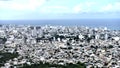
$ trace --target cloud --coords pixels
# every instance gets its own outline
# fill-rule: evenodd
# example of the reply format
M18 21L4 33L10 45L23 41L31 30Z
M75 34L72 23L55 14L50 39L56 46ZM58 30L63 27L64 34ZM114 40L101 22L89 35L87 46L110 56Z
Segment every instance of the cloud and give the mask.
M113 7L113 5L111 4L109 4L107 5L103 7L102 7L101 11L110 11Z
M38 10L36 9L40 7L47 2L45 1L47 0L12 0L8 1L0 1L0 19L13 19L20 18L21 16L21 18L25 16L25 14L29 14L30 13L35 12Z
M120 3L120 2L107 3L103 3L107 5L105 5L101 4L104 2L100 3L102 2L99 2L95 1L97 2L90 1L86 2L88 1L84 1L80 3L76 2L78 3L67 2L70 0L66 0L66 2L63 1L65 0L55 1L57 0L52 1L48 0L0 0L0 15L3 16L7 15L10 16L18 15L16 16L23 15L24 17L24 14L29 14L36 13L36 12L41 15L44 14L48 15L52 13L53 14L65 14L63 13L70 14L70 13L73 14L85 13L89 13L92 14L90 13L107 12L115 12L119 11L120 13L120 7L119 9Z
M70 11L69 12L70 8L66 6L61 6L55 5L57 6L50 6L42 7L40 10L40 12L45 13L69 13Z
M120 12L120 2L116 2L112 4L108 4L106 5L101 7L100 11L103 12Z
M93 2L84 2L82 3L81 3L73 7L73 11L74 13L87 12L91 11L90 8L97 3Z
M103 5L102 3L96 2L83 2L73 7L73 12L76 13L85 13L83 12L90 13L100 13L98 12L106 13L110 12L113 13L120 12L120 2L106 3L108 4Z
M73 10L74 13L78 13L83 11L82 5L78 5L74 7Z
M47 1L45 0L13 0L9 1L0 1L0 8L8 9L15 10L34 10L38 7L42 5Z

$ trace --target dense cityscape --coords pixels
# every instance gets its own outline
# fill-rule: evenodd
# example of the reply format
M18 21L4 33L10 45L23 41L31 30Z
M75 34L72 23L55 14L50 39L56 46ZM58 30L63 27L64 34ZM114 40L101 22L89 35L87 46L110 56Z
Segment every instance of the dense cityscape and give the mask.
M120 68L120 30L111 30L106 27L101 27L95 28L83 26L52 26L48 25L42 26L22 25L0 25L0 67L3 68L12 68L10 67L17 68L24 68L24 66L30 66L36 64L36 65L37 66L37 64L54 64L52 67L52 65L48 67L36 67L34 68L67 68L65 66L74 64L73 65L73 67L71 66L73 68ZM63 67L56 67L57 65ZM81 65L76 65L79 64Z

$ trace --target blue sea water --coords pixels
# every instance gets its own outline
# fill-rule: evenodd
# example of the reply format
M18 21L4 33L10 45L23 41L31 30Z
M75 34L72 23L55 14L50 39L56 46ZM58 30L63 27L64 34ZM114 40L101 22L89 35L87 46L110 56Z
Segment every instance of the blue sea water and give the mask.
M29 25L27 24L32 25L54 25L52 26L56 25L69 26L81 26L96 27L108 27L109 29L120 30L120 19L78 19L74 20L76 19L72 20L69 19L65 20L0 20L0 24L13 24L20 25L18 24L23 25Z

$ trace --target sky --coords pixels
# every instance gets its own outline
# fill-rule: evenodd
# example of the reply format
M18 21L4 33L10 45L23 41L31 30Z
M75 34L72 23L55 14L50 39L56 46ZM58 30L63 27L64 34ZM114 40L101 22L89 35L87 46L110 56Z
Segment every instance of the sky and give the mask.
M98 18L96 19L103 18L120 18L120 0L0 0L0 20L27 20L25 19L29 20L34 19L32 20L45 19L94 19Z

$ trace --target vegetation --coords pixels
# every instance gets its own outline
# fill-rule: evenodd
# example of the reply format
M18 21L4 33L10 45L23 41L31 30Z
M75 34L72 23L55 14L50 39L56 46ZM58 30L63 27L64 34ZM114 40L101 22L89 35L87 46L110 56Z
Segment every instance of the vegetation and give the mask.
M34 64L30 65L24 64L24 66L20 68L86 68L85 64L83 63L78 62L77 64L67 63L69 64L64 65L60 65L54 64L44 63L44 65L41 61L39 64Z
M18 57L18 53L8 53L0 52L0 67L4 65L5 62L16 57Z
M7 38L3 37L5 38L1 38L0 36L0 43L3 44L7 41Z
M113 45L109 45L108 49L109 47L109 49L113 48Z

